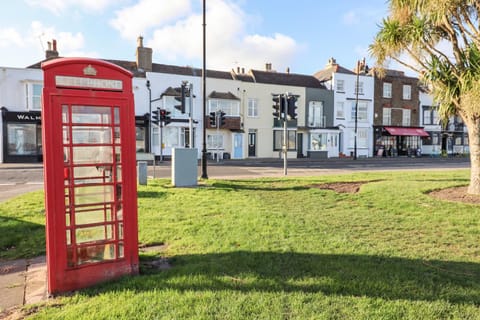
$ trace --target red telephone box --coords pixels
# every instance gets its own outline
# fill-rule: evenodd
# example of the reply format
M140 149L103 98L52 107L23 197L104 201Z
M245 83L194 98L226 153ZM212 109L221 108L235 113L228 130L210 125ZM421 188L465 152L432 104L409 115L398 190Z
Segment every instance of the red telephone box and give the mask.
M123 68L104 61L85 58L62 58L43 63L44 81L42 117L46 216L48 291L52 294L74 290L125 275L138 273L138 241L135 142L135 122L132 86L132 74Z

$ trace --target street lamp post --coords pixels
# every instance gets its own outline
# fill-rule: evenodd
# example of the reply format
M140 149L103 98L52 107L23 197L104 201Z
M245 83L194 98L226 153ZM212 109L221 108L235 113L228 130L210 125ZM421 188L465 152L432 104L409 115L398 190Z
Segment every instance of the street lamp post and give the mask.
M202 80L202 121L203 125L202 160L202 173L201 177L204 179L208 179L207 168L207 158L206 135L206 125L205 121L206 111L206 0L203 0L203 22L202 27L203 25L203 57Z
M146 86L149 92L149 112L148 131L148 152L151 153L152 153L152 127L151 123L152 117L152 104L151 93L150 82L148 79L146 82Z

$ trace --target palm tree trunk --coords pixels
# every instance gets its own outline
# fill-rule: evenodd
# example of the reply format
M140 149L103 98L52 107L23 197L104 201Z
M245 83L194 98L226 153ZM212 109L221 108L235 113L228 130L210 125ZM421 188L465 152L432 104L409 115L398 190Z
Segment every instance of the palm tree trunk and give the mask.
M469 143L470 154L471 166L470 183L467 192L470 194L480 195L480 118L470 119L466 122L468 131Z

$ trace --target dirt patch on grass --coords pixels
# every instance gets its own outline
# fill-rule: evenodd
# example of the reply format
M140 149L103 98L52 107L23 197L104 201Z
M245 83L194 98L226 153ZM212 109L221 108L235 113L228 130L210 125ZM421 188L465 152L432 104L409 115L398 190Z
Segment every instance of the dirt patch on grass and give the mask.
M467 194L467 186L462 186L458 187L455 187L438 190L433 191L428 194L438 199L443 200L450 201L467 203L472 204L480 204L480 196L476 195Z
M359 192L361 186L367 182L336 182L334 183L328 183L311 185L310 188L315 188L334 191L338 193L355 193Z

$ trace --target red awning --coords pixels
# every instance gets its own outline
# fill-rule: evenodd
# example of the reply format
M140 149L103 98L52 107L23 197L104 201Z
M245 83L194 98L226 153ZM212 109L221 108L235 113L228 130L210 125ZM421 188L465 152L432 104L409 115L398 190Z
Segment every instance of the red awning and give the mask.
M398 136L415 136L428 137L429 135L424 129L420 128L416 128L398 127L384 127L391 135Z

